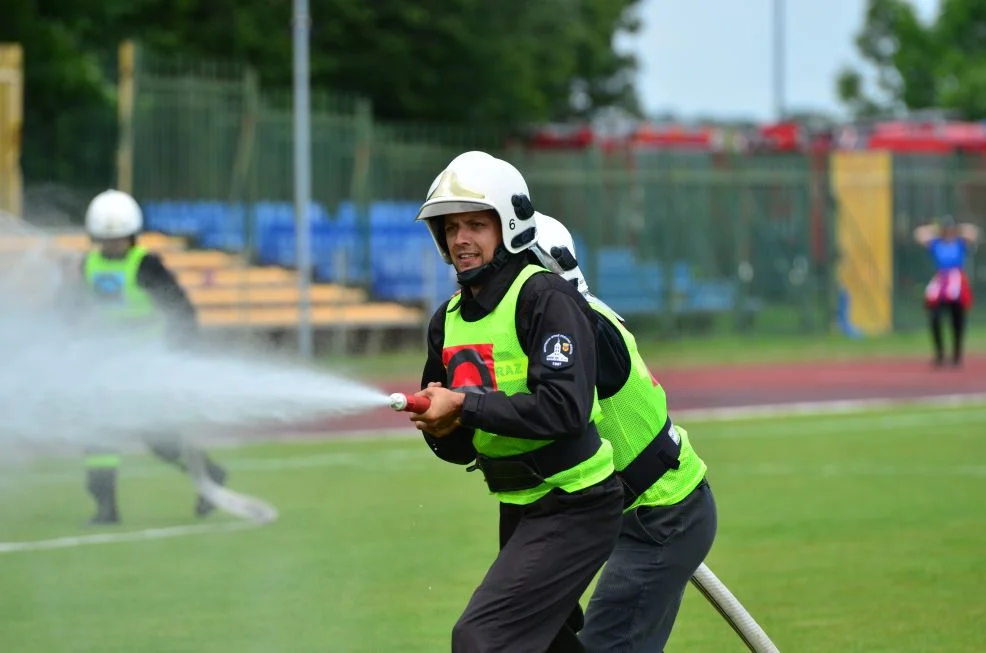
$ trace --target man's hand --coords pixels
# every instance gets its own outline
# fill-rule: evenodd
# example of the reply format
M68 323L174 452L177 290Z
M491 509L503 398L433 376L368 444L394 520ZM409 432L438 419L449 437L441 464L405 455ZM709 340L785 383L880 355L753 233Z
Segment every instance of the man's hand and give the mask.
M429 398L431 404L428 410L421 414L412 414L410 418L418 430L426 432L435 437L441 438L450 434L461 425L460 417L465 394L443 388L441 383L433 382L428 384L427 388L419 392L414 396L423 396Z

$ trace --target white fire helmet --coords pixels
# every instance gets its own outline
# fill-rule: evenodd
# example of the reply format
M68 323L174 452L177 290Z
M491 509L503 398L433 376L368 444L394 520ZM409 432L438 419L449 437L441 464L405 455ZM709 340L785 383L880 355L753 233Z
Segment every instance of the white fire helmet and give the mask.
M442 256L447 263L453 263L448 251L443 226L444 220L435 219L450 214L493 209L500 219L504 248L513 255L534 247L537 240L537 226L527 184L520 172L511 164L482 151L469 151L457 156L432 183L427 196L416 217L416 221L425 221Z
M539 237L535 253L544 266L575 284L580 293L588 293L588 286L585 278L577 262L574 240L568 229L559 220L537 211L536 215Z
M143 217L141 208L134 198L126 192L110 189L102 192L93 198L89 204L85 217L85 227L91 238L98 240L104 240L134 236L140 232L143 226Z
M623 318L590 292L586 279L578 263L573 235L559 220L536 211L536 216L538 231L538 240L534 252L543 265L548 269L558 274L575 285L579 292L591 303L595 303L604 307L611 311L623 322Z

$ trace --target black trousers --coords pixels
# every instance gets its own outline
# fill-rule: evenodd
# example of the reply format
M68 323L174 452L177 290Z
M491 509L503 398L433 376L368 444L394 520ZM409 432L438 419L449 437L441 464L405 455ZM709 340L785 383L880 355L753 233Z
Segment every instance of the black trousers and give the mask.
M961 362L966 319L966 309L958 302L944 302L930 308L930 323L933 342L935 349L935 362L941 364L944 360L944 346L942 328L943 315L947 313L950 318L952 337L952 362L956 364Z
M563 653L583 651L572 629L581 619L579 600L616 545L622 524L623 490L615 475L578 493L567 493L557 490L528 506L500 504L500 550L499 555L474 593L452 632L452 653Z
M119 517L117 508L116 491L117 472L120 462L116 450L103 446L91 446L86 448L85 453L87 460L86 488L97 504L96 521L116 521ZM168 437L149 435L143 439L146 445L154 456L160 460L175 467L184 473L188 471L183 459L181 447L177 437ZM211 459L208 455L204 455L207 473L212 480L221 484L225 481L226 471ZM195 512L201 517L212 511L213 507L204 497L199 497ZM93 460L106 456L117 459L110 464L93 464Z

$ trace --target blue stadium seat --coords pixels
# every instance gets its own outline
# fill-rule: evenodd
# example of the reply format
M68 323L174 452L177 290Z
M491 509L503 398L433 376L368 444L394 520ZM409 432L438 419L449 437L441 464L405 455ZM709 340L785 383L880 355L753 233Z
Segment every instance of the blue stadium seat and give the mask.
M401 226L392 226L386 229L375 229L371 236L372 267L372 293L384 300L423 302L431 306L445 300L455 289L454 274L451 267L440 256L426 227L412 223ZM396 217L404 217L405 213L398 213Z
M195 204L187 202L164 200L157 202L144 202L142 206L145 216L145 229L149 231L158 231L177 236L193 236L197 235L198 228L196 215Z
M598 267L598 277L593 291L613 308L624 315L645 314L656 314L667 307L666 271L661 261L637 261L630 247L605 247L597 249L596 258L588 257L582 265L588 275L593 263ZM735 284L730 280L699 281L694 278L690 261L678 260L671 265L672 290L676 312L719 312L731 310L735 301Z
M340 283L350 283L365 282L367 277L365 261L366 256L365 237L356 225L350 226L324 222L313 225L311 239L312 251L311 255L316 278L321 281Z
M414 221L419 202L392 200L373 202L362 220L353 201L345 200L336 205L334 218L320 203L310 204L312 263L317 280L333 282L368 283L376 298L410 302L423 302L432 306L445 300L455 289L454 270L441 259L426 227ZM251 205L212 201L189 202L164 199L143 203L146 229L195 238L202 247L241 252L252 240L260 263L290 267L297 265L296 234L293 203L282 201L261 201ZM591 253L580 233L573 233L583 272L592 277L593 270L598 271L594 291L616 310L626 314L657 313L665 303L665 271L659 261L637 261L630 247L601 247ZM737 293L733 281L695 281L689 261L675 261L670 274L677 300L685 310L725 311L731 309ZM344 269L339 269L340 256L345 258Z
M201 247L233 251L242 251L247 245L247 208L241 204L229 204L217 202L209 202L204 205L199 220L198 242Z

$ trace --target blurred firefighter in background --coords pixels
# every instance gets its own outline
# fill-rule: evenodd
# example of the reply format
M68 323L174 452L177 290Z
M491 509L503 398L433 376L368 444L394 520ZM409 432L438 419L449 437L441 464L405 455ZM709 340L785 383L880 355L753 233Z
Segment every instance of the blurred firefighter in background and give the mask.
M183 290L158 256L138 245L137 238L143 227L143 212L134 198L121 190L106 190L92 199L85 214L85 227L94 247L85 255L82 265L82 283L71 286L70 309L74 317L88 321L95 320L108 331L116 329L129 338L163 339L170 347L189 347L197 334L195 311ZM117 499L117 476L121 461L120 452L104 446L91 446L86 453L87 488L96 503L96 512L90 524L114 524L120 521ZM179 435L174 433L138 434L156 457L187 473ZM217 483L225 484L226 471L208 457L204 456L208 476ZM193 511L200 518L210 513L215 507L200 495Z

